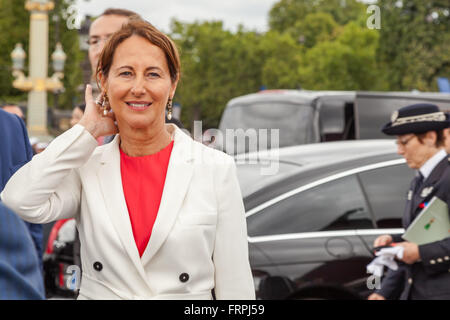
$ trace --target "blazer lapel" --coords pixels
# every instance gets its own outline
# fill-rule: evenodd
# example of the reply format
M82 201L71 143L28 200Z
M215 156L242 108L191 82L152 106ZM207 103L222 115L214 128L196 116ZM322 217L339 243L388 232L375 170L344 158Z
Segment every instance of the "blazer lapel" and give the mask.
M120 154L118 145L120 137L117 134L113 141L106 146L101 158L101 167L98 173L98 177L100 184L104 200L109 216L120 239L125 250L140 274L146 281L146 277L133 235L131 224L123 191L120 167Z
M422 186L413 197L412 207L410 213L411 216L410 221L411 222L415 219L416 215L418 209L420 204L427 201L432 198L436 191L434 188L442 176L443 173L447 167L449 162L448 157L446 157L440 161L432 171L428 177L424 182Z
M158 251L169 234L176 220L179 211L181 207L188 189L193 174L192 139L175 126L168 125L171 131L175 130L174 143L173 149L170 158L161 200L159 209L149 242L142 256L142 264L146 265Z
M403 217L402 219L403 227L406 229L409 225L411 221L411 216L412 214L411 209L413 205L414 199L414 194L413 190L415 189L415 185L414 180L413 181L410 185L409 192L408 190L407 200Z
M448 166L449 161L450 161L447 156L445 158L440 161L432 171L429 177L425 180L424 187L434 185L441 179L444 172Z

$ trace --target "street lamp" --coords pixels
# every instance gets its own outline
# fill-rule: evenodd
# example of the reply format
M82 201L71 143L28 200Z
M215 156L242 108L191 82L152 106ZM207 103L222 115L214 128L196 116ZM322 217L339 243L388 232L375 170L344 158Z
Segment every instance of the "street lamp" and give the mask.
M26 54L23 48L21 43L17 43L19 44L16 44L15 48L11 54L11 55L13 62L13 70L20 70L20 71L24 69L24 63L26 56Z
M54 6L54 2L47 0L28 0L25 5L25 9L31 12L30 17L29 75L28 77L23 73L26 55L20 43L16 45L11 54L13 65L13 86L20 90L29 92L28 95L27 125L31 136L35 136L43 140L49 140L47 129L47 91L57 92L63 90L62 78L66 56L60 43L57 43L56 48L52 56L54 74L49 79L47 75L48 61L48 11L53 10Z
M32 89L32 82L25 76L23 71L24 69L24 65L26 54L23 48L21 43L17 43L14 49L11 54L11 57L13 61L13 75L15 79L13 82L13 86L16 88L20 88L21 90L28 91Z
M56 92L63 90L63 85L60 80L64 77L63 71L66 58L66 55L63 50L61 43L58 42L56 45L56 48L51 57L52 59L52 65L54 73L50 79L47 79L46 83L47 89Z
M33 81L28 77L26 77L23 71L26 54L23 48L21 43L17 43L14 50L12 51L11 55L13 62L13 75L15 79L13 82L13 86L18 89L25 91L29 91L33 89ZM46 79L45 84L46 89L55 92L57 92L63 89L63 85L61 81L64 76L63 72L66 58L66 55L63 50L61 43L57 43L56 48L51 57L52 59L52 65L54 73L51 77Z

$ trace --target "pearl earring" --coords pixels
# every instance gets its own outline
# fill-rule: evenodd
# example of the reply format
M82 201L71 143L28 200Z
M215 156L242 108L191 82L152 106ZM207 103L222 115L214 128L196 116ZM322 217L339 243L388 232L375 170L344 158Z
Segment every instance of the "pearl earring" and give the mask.
M170 120L172 119L172 100L170 97L168 101L166 108L167 106L168 111L167 115L167 119Z
M110 105L108 97L106 92L105 92L102 104L103 112L103 116L107 116L108 112L108 108L110 108Z

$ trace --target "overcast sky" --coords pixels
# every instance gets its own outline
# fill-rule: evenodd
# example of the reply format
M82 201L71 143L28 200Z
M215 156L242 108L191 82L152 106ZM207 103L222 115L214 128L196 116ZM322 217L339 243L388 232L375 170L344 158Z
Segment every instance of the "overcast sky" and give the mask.
M148 0L77 0L76 4L78 15L83 17L87 14L94 16L101 14L106 8L125 8L135 11L157 27L166 32L169 31L170 21L173 17L185 22L220 20L223 21L226 29L234 31L240 23L248 30L266 31L268 28L268 14L272 6L279 0L160 0L156 1Z

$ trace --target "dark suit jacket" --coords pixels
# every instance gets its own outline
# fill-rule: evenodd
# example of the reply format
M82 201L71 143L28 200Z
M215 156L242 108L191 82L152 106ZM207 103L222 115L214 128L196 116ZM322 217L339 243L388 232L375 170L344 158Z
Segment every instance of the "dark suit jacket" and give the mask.
M450 299L450 237L443 240L419 246L419 251L421 260L411 265L400 263L398 271L389 270L382 282L381 287L378 293L389 299ZM421 203L428 202L435 196L446 202L450 209L450 157L447 155L434 169L418 191L407 201L403 221L403 227L406 229L413 221L422 210L419 206ZM427 195L422 193L424 189L432 187L432 191ZM403 241L400 236L393 237L395 242L399 242ZM411 185L411 191L415 187Z
M31 160L33 154L24 122L17 116L6 112L0 109L0 192L1 192L9 179L19 168ZM25 222L28 229L31 234L37 253L40 263L41 269L42 271L43 236L42 225Z
M38 257L34 248L33 241L24 222L19 217L0 202L0 300L35 299L44 299L44 287L39 264Z

